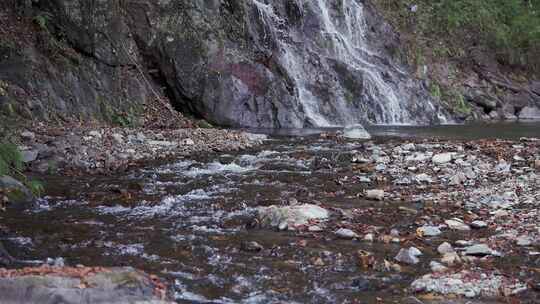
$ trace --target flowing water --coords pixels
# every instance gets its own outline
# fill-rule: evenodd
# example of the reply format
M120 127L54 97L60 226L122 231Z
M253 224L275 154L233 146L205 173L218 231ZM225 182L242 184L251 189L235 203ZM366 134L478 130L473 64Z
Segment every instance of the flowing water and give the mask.
M368 243L336 239L328 234L283 232L253 227L252 215L255 207L288 203L292 198L304 203L317 202L330 209L339 208L346 211L356 208L367 212L361 218L364 225L410 227L415 219L396 215L396 203L364 201L355 195L363 190L360 184L342 182L354 174L346 156L362 144L305 135L301 137L278 136L257 149L231 154L207 154L163 164L153 164L117 176L90 176L75 178L59 176L46 179L47 194L38 207L30 210L1 212L0 220L7 233L2 239L9 251L19 259L31 260L63 257L68 265L80 264L109 266L130 265L164 277L174 289L178 303L377 303L380 297L387 303L393 301L401 304L408 295L403 291L419 274L429 272L426 264L397 273L379 272L360 268L357 256L358 250L365 250L390 260L400 248L400 244ZM484 137L486 130L477 126L449 127L436 129L390 128L379 129L380 134L413 136L436 135L458 137L464 134L480 138ZM491 126L506 131L510 138L525 136L540 136L540 124ZM256 241L264 248L258 252L245 250L245 242Z
M334 1L330 0L300 1L303 19L297 31L289 25L295 23L278 12L278 6L270 1L252 0L264 29L260 34L260 39L267 44L275 44L275 56L291 77L298 91L298 98L308 123L297 126L312 126L319 127L344 126L369 121L373 123L395 124L412 124L433 121L444 123L448 122L446 117L434 104L427 94L417 94L413 91L422 91L400 66L373 48L373 42L366 36L371 29L366 17L366 9L361 1L354 0ZM320 72L322 66L325 70L324 74Z

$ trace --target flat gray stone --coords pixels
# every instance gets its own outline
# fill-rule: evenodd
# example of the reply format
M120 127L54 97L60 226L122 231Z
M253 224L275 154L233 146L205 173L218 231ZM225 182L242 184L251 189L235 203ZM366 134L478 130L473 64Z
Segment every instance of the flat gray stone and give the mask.
M466 255L477 256L481 256L492 255L493 251L488 245L484 244L477 244L465 248L465 253Z
M164 304L173 302L163 301L154 294L154 286L148 275L130 268L114 268L110 271L87 276L83 279L71 277L65 277L54 275L39 276L33 275L8 278L0 278L0 303L19 304L35 303L46 304L80 304L111 303L126 304L130 303L147 304Z

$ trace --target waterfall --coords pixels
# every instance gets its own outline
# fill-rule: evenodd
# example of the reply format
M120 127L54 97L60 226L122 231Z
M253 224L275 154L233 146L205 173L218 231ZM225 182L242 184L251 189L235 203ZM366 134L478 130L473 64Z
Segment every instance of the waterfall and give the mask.
M371 48L367 33L369 26L366 19L364 6L359 0L302 0L298 1L305 15L301 25L291 27L284 13L279 13L278 5L272 1L251 0L257 9L260 18L265 27L262 39L271 39L276 45L277 60L286 69L296 86L298 99L306 118L304 125L323 126L348 125L367 122L379 124L413 124L431 119L440 120L437 109L428 96L417 101L417 96L402 88L412 81L404 71L390 59L384 58ZM343 71L336 70L332 65L345 66L347 75L343 77ZM314 34L311 30L314 26L318 27ZM352 82L347 88L347 81Z

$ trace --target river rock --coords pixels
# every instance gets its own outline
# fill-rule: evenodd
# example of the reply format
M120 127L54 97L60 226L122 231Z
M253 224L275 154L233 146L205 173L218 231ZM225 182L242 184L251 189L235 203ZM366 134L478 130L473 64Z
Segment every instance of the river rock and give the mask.
M540 118L540 109L536 107L530 106L526 106L519 112L518 116L520 120L539 120Z
M258 208L258 219L263 226L276 228L294 230L300 226L309 224L309 220L326 220L329 216L329 212L325 209L316 205L308 204L303 205L289 206L281 207L283 206L276 206L262 207Z
M493 251L488 245L484 244L477 244L465 248L465 253L466 255L477 256L481 256L492 255Z
M366 198L373 200L379 200L379 201L384 199L385 194L384 190L377 189L373 189L371 190L367 190L366 193Z
M447 243L449 242L445 242L438 246L437 251L442 255L450 253L454 253L455 251L451 244Z
M263 250L264 249L263 246L258 243L254 241L248 241L250 242L245 241L247 242L242 242L241 247L242 250L248 252L259 252Z
M419 183L431 183L433 182L433 178L432 177L425 173L422 173L415 176L415 180Z
M453 153L440 153L442 154L437 154L432 157L432 162L436 164L443 164L451 162Z
M480 229L488 227L488 224L484 221L476 220L471 223L471 227L476 229Z
M430 262L430 267L432 271L432 272L439 273L445 272L449 269L447 267L440 263L435 261L431 261L433 262Z
M454 186L459 185L467 181L467 176L462 172L458 172L450 178L449 182L449 186L450 185Z
M366 234L363 238L364 241L369 242L373 242L375 238L373 234L371 233L367 233L369 234Z
M115 303L122 304L136 303L141 304L159 304L174 303L162 297L156 295L156 284L150 276L146 274L129 267L108 269L100 272L79 277L55 274L47 275L26 275L0 278L0 303L20 304L35 303L51 304L55 303L72 304ZM78 269L48 268L60 272L65 271L76 272Z
M124 139L123 135L122 135L118 133L114 133L113 135L112 133L112 137L114 141L118 144L123 144L124 140Z
M25 163L30 163L36 160L38 156L39 152L35 150L26 150L21 152L22 157L22 161Z
M262 134L258 134L246 132L244 132L244 133L248 140L253 141L254 141L258 142L263 141L268 139L268 135Z
M422 253L417 249L413 247L410 248L406 249L402 248L394 259L400 262L413 265L419 263L419 261L418 256Z
M366 140L371 139L371 136L365 129L362 125L354 125L344 128L343 132L343 136L346 138L351 139L361 139Z
M459 255L455 252L444 253L441 259L441 262L449 266L452 266L461 263L461 259Z
M417 233L423 236L431 237L440 235L442 233L440 229L436 226L425 226L418 228Z
M7 194L8 201L16 207L22 207L16 205L32 203L35 199L30 190L20 182L9 176L0 176L0 190Z
M462 231L468 231L470 230L470 226L464 223L462 220L458 219L452 219L450 220L446 220L445 223L450 229Z
M429 293L433 293L445 295L461 295L469 298L480 297L493 297L513 295L527 290L526 285L516 280L508 279L501 275L491 273L487 274L481 269L476 269L472 270L464 270L458 273L450 273L442 275L438 273L425 275L421 278L416 280L411 284L411 288L414 292Z
M21 133L21 137L26 140L32 140L36 138L35 133L34 133L30 131L25 131Z
M353 231L349 229L344 228L340 228L335 233L339 238L346 239L350 239L357 238L360 236L357 234Z
M532 245L533 242L531 238L527 236L521 236L516 239L516 244L519 246L528 246Z

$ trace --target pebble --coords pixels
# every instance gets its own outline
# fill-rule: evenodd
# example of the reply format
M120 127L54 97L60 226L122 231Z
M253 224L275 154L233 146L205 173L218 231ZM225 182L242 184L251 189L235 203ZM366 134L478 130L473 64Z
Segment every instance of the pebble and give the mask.
M493 251L488 245L484 244L477 244L465 248L465 253L466 255L475 256L479 256L492 255Z
M22 161L25 163L29 163L34 161L37 159L38 155L38 151L32 150L28 150L26 151L22 151L21 153L22 157Z
M452 219L450 220L446 220L445 223L450 229L462 231L468 231L470 230L470 226L464 223L462 220L458 219Z
M449 185L456 186L456 185L460 185L468 180L465 174L461 172L459 172L450 178L449 183Z
M89 136L96 137L96 138L100 138L102 137L101 133L95 130L89 132Z
M447 267L440 263L435 261L431 261L433 262L430 262L430 267L432 271L432 272L439 273L445 272L449 269Z
M123 141L123 137L122 135L118 133L114 133L112 136L113 140L118 144L123 144L124 140Z
M406 249L401 249L398 254L397 256L396 254L395 260L396 260L403 263L414 265L419 263L420 261L417 256L420 255L418 254L419 250L413 247ZM420 253L421 256L421 251Z
M437 154L432 157L432 162L436 164L443 164L451 162L452 158L452 153L440 153L442 154Z
M440 235L442 233L440 229L436 226L424 226L419 228L418 227L417 233L422 236L431 237Z
M346 239L350 239L357 238L360 236L353 231L349 229L344 228L340 228L335 233L339 238Z
M519 246L528 246L532 245L532 239L527 236L521 236L516 239L516 244Z
M35 139L35 133L29 131L25 131L21 133L21 137L24 139L28 140L32 140Z
M372 189L374 190L367 190L366 193L366 197L369 199L375 200L379 200L379 201L384 199L385 194L384 190L376 189Z
M364 241L369 242L373 242L374 240L374 235L371 233L367 234L366 234L363 239Z
M486 222L477 220L478 221L473 221L470 226L473 228L478 229L480 229L488 227L488 224Z
M321 232L325 230L321 227L317 225L311 225L313 226L309 226L308 229L309 232Z
M455 251L451 244L447 243L449 242L445 242L438 246L437 251L442 255L450 253L454 253Z
M427 174L423 173L415 176L415 180L419 183L433 183L433 181L432 177Z
M441 257L441 262L449 266L452 266L456 264L461 263L461 259L459 255L458 254L454 252L449 252L451 253L447 253L443 254L442 259Z
M254 241L249 241L251 242L244 242L241 244L241 248L243 251L250 252L258 252L264 249L263 246L258 243Z

